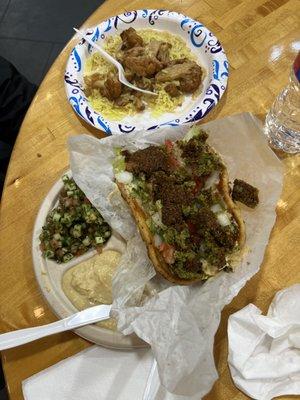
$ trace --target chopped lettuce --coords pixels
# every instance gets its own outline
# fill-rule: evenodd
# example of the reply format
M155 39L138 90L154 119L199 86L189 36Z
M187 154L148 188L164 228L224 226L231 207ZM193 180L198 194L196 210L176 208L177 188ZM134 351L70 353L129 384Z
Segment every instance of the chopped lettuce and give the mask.
M118 173L125 171L125 158L122 154L122 148L119 147L114 149L114 152L116 156L113 162L113 167L115 174Z

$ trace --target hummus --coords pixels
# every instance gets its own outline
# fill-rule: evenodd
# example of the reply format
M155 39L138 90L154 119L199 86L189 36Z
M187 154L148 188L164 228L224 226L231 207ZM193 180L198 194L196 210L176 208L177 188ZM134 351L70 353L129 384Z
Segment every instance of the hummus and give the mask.
M112 279L120 260L121 255L118 251L107 250L67 270L63 276L62 283L62 288L65 294L71 302L79 311L95 305L104 304L111 304L113 300L112 297ZM109 329L116 330L116 321L112 319L97 323L96 325Z

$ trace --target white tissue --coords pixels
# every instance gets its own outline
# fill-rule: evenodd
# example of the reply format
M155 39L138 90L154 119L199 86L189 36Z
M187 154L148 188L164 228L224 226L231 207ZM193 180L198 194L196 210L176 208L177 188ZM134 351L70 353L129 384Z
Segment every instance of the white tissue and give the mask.
M209 142L222 156L228 167L230 179L238 178L243 179L259 188L260 205L254 210L243 207L242 214L246 224L247 234L247 246L251 249L234 273L222 273L204 283L186 287L174 286L158 277L152 278L154 271L147 256L145 245L140 238L128 208L116 189L113 179L111 164L114 157L113 147L124 146L130 150L144 148L152 144L162 144L166 138L173 140L180 138L188 131L189 127L167 127L161 131L139 132L126 135L113 136L100 140L85 135L73 137L69 141L71 168L75 181L99 210L110 225L129 241L127 248L113 281L114 310L118 317L118 329L126 335L134 332L150 344L157 360L161 382L170 392L186 396L198 395L199 399L210 390L218 375L214 364L213 351L214 336L219 324L221 311L259 269L275 218L275 206L281 192L282 182L281 164L274 154L267 146L261 127L261 123L250 114L244 113L201 125L210 132ZM153 297L149 300L141 297L145 286L150 286L149 290ZM136 300L143 300L142 307Z
M93 346L48 368L36 374L22 382L23 395L25 400L133 400L142 399L146 381L151 368L152 360L151 352L147 349L140 349L132 352L108 349L98 346ZM164 396L157 400L167 400Z
M252 303L229 317L228 328L229 352L228 360L232 377L236 386L253 399L262 400L270 400L277 396L291 394L295 395L300 393L300 284L296 284L287 289L278 292L271 303L267 316L261 315L261 311Z
M152 352L148 349L136 349L132 351L109 349L98 346L92 346L28 378L22 382L23 395L25 400L142 400L147 380L149 375L153 360ZM162 387L160 387L153 400L199 400L198 396L191 398L173 395L168 392Z

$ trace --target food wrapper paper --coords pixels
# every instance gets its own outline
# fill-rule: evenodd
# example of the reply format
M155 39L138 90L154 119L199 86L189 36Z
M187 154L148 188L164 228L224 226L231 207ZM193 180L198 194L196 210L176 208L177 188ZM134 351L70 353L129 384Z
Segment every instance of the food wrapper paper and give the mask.
M267 145L260 121L247 112L207 123L201 126L211 134L208 141L221 155L228 168L230 180L238 177L259 188L260 204L253 210L242 206L242 216L245 221L247 237L246 244L249 250L234 273L222 272L203 283L183 287L170 284L156 275L153 266L148 258L146 248L141 238L128 208L121 196L114 181L112 162L114 158L114 148L123 146L132 151L146 147L152 144L162 144L167 139L176 140L180 138L189 130L188 126L174 127L166 126L163 130L140 132L108 137L100 140L86 135L72 137L69 141L70 159L72 173L76 182L114 230L120 234L127 242L127 247L113 281L114 313L118 320L118 329L126 335L134 332L150 345L158 364L158 369L161 382L168 391L185 398L197 396L198 399L205 395L211 388L218 376L214 363L213 352L214 336L219 325L221 311L259 269L273 224L276 218L275 207L282 188L282 167L280 162Z

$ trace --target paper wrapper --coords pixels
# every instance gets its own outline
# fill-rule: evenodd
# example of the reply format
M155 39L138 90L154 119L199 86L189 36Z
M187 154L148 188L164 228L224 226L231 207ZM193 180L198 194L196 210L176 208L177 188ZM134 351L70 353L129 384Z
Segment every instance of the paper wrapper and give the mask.
M171 285L161 278L155 276L154 268L148 258L146 248L138 232L128 207L123 200L113 180L112 161L114 157L113 147L124 146L130 150L144 148L152 144L162 144L166 138L173 140L179 139L188 131L189 127L168 127L159 131L141 132L118 136L113 136L100 140L85 135L73 137L69 140L71 168L75 181L115 231L122 235L127 241L127 248L113 281L114 311L118 319L118 329L125 334L135 333L150 344L158 363L158 368L161 381L167 390L178 395L203 397L210 390L218 375L214 364L213 351L214 336L219 324L221 311L259 269L275 218L275 207L282 188L282 172L281 163L267 145L261 129L261 123L249 113L243 113L202 125L210 134L208 142L219 152L228 168L230 180L238 177L259 188L260 204L253 210L242 206L242 215L245 221L247 238L246 245L250 250L234 273L223 272L201 284L184 287Z

